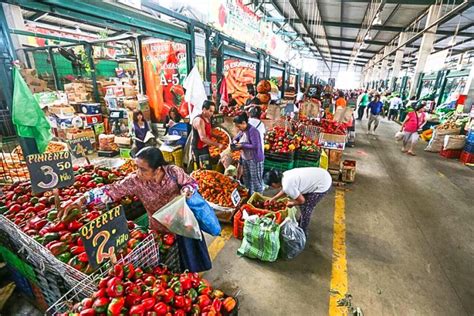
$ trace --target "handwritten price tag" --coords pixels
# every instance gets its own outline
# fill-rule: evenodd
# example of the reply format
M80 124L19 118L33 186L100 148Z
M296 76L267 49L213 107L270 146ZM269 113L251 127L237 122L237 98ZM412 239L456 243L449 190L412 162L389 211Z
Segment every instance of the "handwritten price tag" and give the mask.
M89 260L89 264L95 269L101 265L107 258L114 262L116 259L116 255L119 250L125 247L129 238L129 232L126 217L122 206L117 206L83 226L79 231L82 240Z
M234 190L231 195L231 199L233 204L235 205L233 206L237 206L240 203L241 199L241 197L237 189L234 189Z
M26 163L31 177L32 191L35 193L40 193L51 190L55 188L61 188L70 186L74 184L74 175L72 167L71 156L70 152L66 151L61 152L37 154L30 155L26 157Z

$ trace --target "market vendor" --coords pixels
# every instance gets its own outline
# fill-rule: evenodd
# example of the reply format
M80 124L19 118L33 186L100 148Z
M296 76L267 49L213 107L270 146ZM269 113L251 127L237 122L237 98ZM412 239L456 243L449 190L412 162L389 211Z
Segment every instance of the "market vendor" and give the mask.
M138 168L137 172L132 173L122 180L87 192L83 196L65 208L65 212L93 203L110 203L115 201L119 201L126 196L137 196L143 204L147 212L149 221L150 229L156 231L166 231L166 228L151 216L180 194L190 197L197 188L196 182L180 168L176 166L167 165L160 150L153 147L146 147L137 153L135 162ZM195 272L205 271L212 267L204 238L200 240L178 236L177 240L180 252L181 263L184 269Z
M147 138L149 138L148 134L151 134L151 130L148 124L145 119L142 111L136 110L133 113L133 120L132 133L134 141L134 147L132 150L133 153L135 153L147 146Z
M242 173L244 186L248 189L250 195L256 192L263 192L263 180L264 158L264 154L259 131L253 126L249 124L247 115L245 112L234 118L234 123L240 132L238 134L233 141L234 145L232 147L241 151L241 156L240 163L242 167L243 175Z
M165 134L168 134L170 128L179 123L183 120L181 115L179 112L178 108L173 106L173 107L170 108L168 115L167 115L163 124L163 126L165 129Z
M316 167L310 167L306 168L297 168L283 172L276 170L271 170L265 174L264 180L265 184L273 188L281 190L270 200L277 200L286 196L290 198L289 206L300 206L301 216L299 220L299 225L304 231L306 236L308 236L308 232L310 220L313 211L318 202L327 194L332 184L332 179L330 174L325 169Z
M217 147L221 150L224 150L226 146L212 140L211 141L212 133L211 119L213 115L215 110L215 106L214 102L206 100L202 106L202 113L194 118L192 125L193 129L192 142L192 150L195 162L197 163L198 167L203 168L209 164L210 157L209 146L213 146Z

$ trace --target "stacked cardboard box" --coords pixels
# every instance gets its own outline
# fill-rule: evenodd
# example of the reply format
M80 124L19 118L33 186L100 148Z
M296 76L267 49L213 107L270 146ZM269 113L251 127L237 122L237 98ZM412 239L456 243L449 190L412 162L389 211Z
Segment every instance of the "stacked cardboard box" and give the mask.
M20 72L23 78L27 84L30 89L32 93L44 92L49 90L47 86L47 82L38 78L36 70L32 69L21 69Z
M88 84L79 82L72 82L74 83L65 84L64 87L65 91L67 94L69 102L79 102L90 101L91 99L91 90L88 86Z

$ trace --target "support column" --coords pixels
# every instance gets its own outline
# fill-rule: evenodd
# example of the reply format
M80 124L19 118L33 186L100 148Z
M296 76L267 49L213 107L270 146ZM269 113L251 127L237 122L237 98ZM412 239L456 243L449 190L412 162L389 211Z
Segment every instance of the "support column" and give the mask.
M464 110L467 111L470 105L473 104L474 100L474 67L471 67L470 73L465 86L464 91L461 93L468 96L466 101L465 103Z
M404 56L405 46L403 46L398 50L396 51L395 58L393 64L393 69L390 84L391 89L393 89L396 81L400 73L401 68ZM407 33L403 32L401 32L399 38L398 45L400 45L406 41L407 37Z
M11 29L15 29L27 31L21 10L19 6L7 4L1 4L3 7L3 9L8 26ZM26 65L25 51L19 49L24 47L23 43L24 44L29 45L25 36L10 34L11 41L17 58Z
M436 38L437 24L430 29L424 33L422 39L420 47L418 54L418 58L412 83L410 91L410 97L415 95L418 84L419 79L424 70L428 56L430 55L433 48ZM435 22L438 18L441 6L439 5L432 5L429 10L425 26L426 27L430 25Z
M381 68L379 81L381 80L385 81L387 79L388 73L388 57L381 62ZM384 56L388 55L390 51L390 47L388 46L387 45L384 49Z

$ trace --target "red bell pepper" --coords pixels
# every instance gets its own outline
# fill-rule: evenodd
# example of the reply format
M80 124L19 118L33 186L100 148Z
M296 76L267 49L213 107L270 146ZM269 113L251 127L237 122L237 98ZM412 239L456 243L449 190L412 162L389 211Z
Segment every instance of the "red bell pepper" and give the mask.
M137 280L142 278L143 274L143 270L140 268L136 268L135 271L134 279Z
M119 316L121 313L123 306L124 308L125 303L125 299L122 297L118 298L116 298L112 299L112 300L108 306L107 311L107 315L110 316Z
M165 303L170 303L174 300L175 294L173 290L171 289L167 289L160 293L160 295Z
M155 299L152 297L141 300L144 307L145 311L148 311L152 309L155 304Z
M176 295L174 299L174 306L178 308L184 308L186 304L185 299L185 297L181 295Z
M225 298L222 304L224 308L227 312L230 312L235 308L236 304L236 300L232 297L228 296L230 297Z
M81 301L81 305L83 309L91 308L93 303L93 300L90 298L85 298Z
M76 220L73 220L68 224L67 229L71 232L75 232L80 229L83 225L83 224Z
M112 284L111 286L107 287L106 292L108 296L114 298L121 297L124 293L124 289L122 284Z
M181 282L181 287L183 291L187 291L192 288L192 280L186 275L181 275L179 279L180 284Z
M79 254L78 257L79 261L86 263L88 262L88 257L86 252L83 252Z
M151 287L155 284L156 280L156 278L154 276L150 275L148 276L144 279L144 281L146 285Z
M166 304L163 302L158 302L158 303L154 305L153 309L157 314L159 316L165 316L166 314L170 309L170 307Z
M216 298L215 298L212 303L212 308L215 309L216 312L219 312L221 310L222 306L222 301L220 299Z
M107 283L107 287L111 287L113 285L118 284L122 284L122 280L118 277L116 277L114 276L109 279Z
M177 309L176 311L175 309L174 316L186 316L186 315L185 311L181 309Z
M123 279L124 274L123 265L121 264L116 264L113 269L110 273L112 275L120 279Z
M84 252L85 252L85 247L81 246L72 246L71 249L71 253L74 255L78 255Z
M81 316L94 316L96 315L96 311L92 308L86 308L88 309L84 309L78 314Z
M130 308L129 315L132 316L143 316L145 312L144 306L141 304L137 305L135 305Z
M123 270L124 274L127 279L132 279L135 273L135 269L133 265L134 264L129 263L129 264L123 266Z
M110 302L108 298L104 297L98 297L94 302L92 308L98 313L104 313L107 309L107 307L109 303Z
M197 297L197 303L201 309L203 309L207 306L209 306L213 303L208 295L201 295Z
M93 293L92 298L96 300L96 299L101 298L106 296L106 289L104 288L102 288L97 291Z

